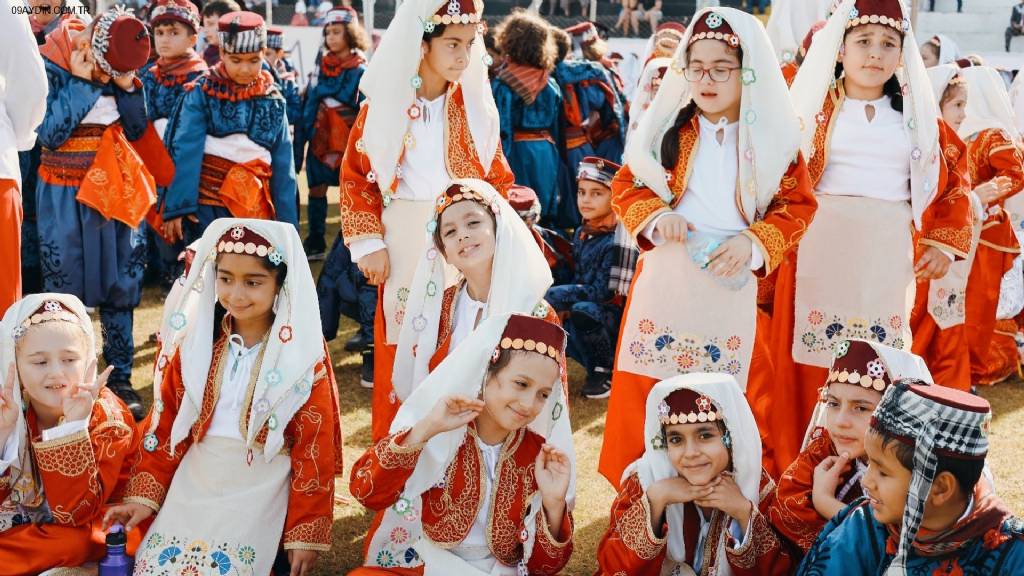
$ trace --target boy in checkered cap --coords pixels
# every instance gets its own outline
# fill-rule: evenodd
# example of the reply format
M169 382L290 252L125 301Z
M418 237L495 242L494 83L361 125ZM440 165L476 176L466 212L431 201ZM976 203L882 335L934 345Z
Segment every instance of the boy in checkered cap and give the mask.
M866 496L837 514L824 529L800 567L798 574L883 574L897 576L913 574L1024 574L1024 524L995 496L990 481L983 477L991 416L989 402L968 393L943 386L929 386L915 380L902 380L888 388L874 414L864 444L869 465L862 482Z

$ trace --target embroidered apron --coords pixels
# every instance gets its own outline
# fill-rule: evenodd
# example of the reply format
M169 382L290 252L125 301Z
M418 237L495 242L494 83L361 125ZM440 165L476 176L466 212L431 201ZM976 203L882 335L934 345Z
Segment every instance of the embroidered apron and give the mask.
M913 265L912 213L909 202L893 202L863 197L819 195L817 213L799 245L797 260L794 319L793 358L798 363L828 368L831 364L833 344L849 338L865 338L900 349L910 350L911 338L908 319L914 302L916 286Z
M718 284L709 271L701 270L692 260L683 244L674 242L664 244L644 254L634 280L634 286L626 308L617 360L615 369L661 380L683 373L698 372L722 372L734 375L741 387L745 390L756 329L756 306L757 284L752 278L739 290L731 290ZM751 274L746 269L741 274Z
M168 512L158 514L136 555L134 574L140 576L161 574L165 572L198 576L221 576L225 574L248 576L264 576L270 573L281 542L287 509L291 459L284 451L268 462L255 448L251 464L247 464L247 448L241 440L208 436L189 448L176 471L161 510Z
M929 289L927 307L928 312L940 329L944 329L963 324L965 320L965 296L967 283L976 253L981 231L981 223L976 223L973 229L970 248L967 259L953 261L945 277L929 282Z
M388 249L390 271L383 290L383 310L386 322L385 342L390 345L397 345L410 288L416 269L424 250L428 249L426 226L432 220L435 203L430 201L417 201L393 199L382 213L382 222L384 229L384 241Z

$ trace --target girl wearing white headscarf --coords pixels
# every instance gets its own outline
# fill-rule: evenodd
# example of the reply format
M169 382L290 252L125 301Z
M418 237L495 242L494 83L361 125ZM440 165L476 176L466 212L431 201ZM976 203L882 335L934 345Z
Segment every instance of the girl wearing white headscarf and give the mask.
M757 423L735 378L727 374L693 373L674 377L656 384L646 400L644 429L645 453L624 471L619 494L612 506L608 528L597 550L599 574L642 576L682 574L709 576L790 574L795 563L764 515L774 498L774 482L761 465L761 447Z
M105 387L110 367L96 378L96 347L92 322L80 300L73 295L45 293L27 296L9 307L0 326L0 374L4 375L0 389L0 571L1 575L36 574L58 567L73 568L101 558L106 550L101 540L92 541L93 528L98 527L107 503L120 500L123 489L122 469L131 464L138 441L133 417L124 403Z
M490 184L480 180L455 180L438 199L426 249L418 264L407 302L408 322L404 322L400 333L392 380L399 401L404 402L434 368L472 334L476 326L490 315L510 313L532 314L559 325L557 313L544 300L544 294L553 282L550 269L535 239L520 217ZM445 287L445 268L457 268L458 278L453 286ZM460 209L447 212L456 205Z
M864 338L905 350L912 344L909 322L915 295L915 279L941 279L954 259L967 257L971 241L971 209L962 173L942 155L955 136L942 120L910 26L909 14L899 0L843 0L814 39L790 90L802 130L801 141L819 208L794 257L783 262L776 279L772 324L772 355L776 379L787 384L786 395L793 409L773 411L769 425L779 461L792 461L797 456L807 421L817 401L817 387L825 380L834 345L842 339Z
M144 434L138 463L131 471L124 504L111 510L107 519L125 522L129 529L153 514L157 514L136 557L136 573L144 574L172 561L177 569L205 574L210 566L231 567L254 574L269 574L280 547L286 551L294 572L310 570L318 554L330 550L335 476L341 473L341 430L333 369L321 332L312 276L297 230L291 224L260 220L220 219L213 222L195 246L195 258L165 303L154 381L156 396L149 419L142 424Z
M426 246L423 229L431 219L434 203L453 178L476 178L488 181L504 196L515 179L501 150L498 112L487 80L488 56L478 27L484 6L482 0L408 0L399 7L361 79L360 91L367 97L352 128L341 170L341 230L354 262L379 292L374 331L373 439L378 439L387 434L389 418L378 413L393 414L396 398L390 381L396 348L415 267Z
M557 325L531 316L502 314L490 316L479 325L472 336L443 361L401 407L388 435L366 451L353 467L349 490L363 505L378 512L366 541L366 566L349 574L362 576L380 574L443 576L501 576L557 574L564 568L573 550L572 510L576 476L572 437L560 372L564 372L565 333Z
M969 390L971 385L970 358L966 327L966 295L968 280L977 250L984 210L974 192L968 192L972 203L973 233L967 257L952 263L947 274L941 279L918 281L914 306L910 322L913 339L912 351L925 359L936 381L947 387ZM956 64L945 64L928 68L927 73L944 122L954 131L958 129L965 118L969 92ZM967 148L959 138L951 138L942 153L947 164L967 175Z
M780 62L786 64L795 61L803 40L814 24L827 18L829 4L828 0L775 0L772 4L772 9L766 25L766 30Z
M870 425L871 414L882 398L884 391L895 382L906 377L932 384L932 378L923 359L908 352L865 340L852 339L838 345L830 369L828 378L820 390L820 400L808 425L803 447L799 456L780 477L776 491L776 497L767 514L774 527L787 539L806 553L823 527L838 511L865 494L860 482L867 468L863 438Z
M1001 381L1017 371L1017 353L1006 354L1006 341L1014 338L1003 335L997 338L1004 343L999 350L993 350L1002 279L1012 269L1014 262L1021 250L1010 213L1017 210L1004 208L1011 198L1018 206L1021 200L1014 198L1024 187L1024 155L1016 130L1012 108L1004 83L996 70L985 66L973 66L959 71L967 84L969 95L965 119L957 132L967 145L967 165L974 190L985 209L977 253L968 279L966 296L967 314L966 331L970 357L972 383L991 384ZM1021 294L1006 294L1019 302ZM1016 327L1008 329L1012 335L1016 335Z
M936 66L955 63L960 56L959 49L956 43L949 37L943 34L937 34L930 39L921 46L921 53L922 59L926 67L929 68Z
M626 304L613 377L599 471L616 486L625 467L643 453L644 441L634 419L641 412L648 393L657 381L686 372L726 372L735 376L761 418L768 407L769 388L774 385L764 332L759 326L755 276L771 275L802 235L814 215L815 203L799 147L799 128L779 65L760 20L730 7L699 11L675 55L652 103L630 137L624 165L612 182L612 207L643 252Z

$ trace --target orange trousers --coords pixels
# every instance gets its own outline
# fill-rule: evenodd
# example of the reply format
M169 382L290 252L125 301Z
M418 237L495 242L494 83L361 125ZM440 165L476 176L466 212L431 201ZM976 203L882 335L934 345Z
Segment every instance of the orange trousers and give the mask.
M985 364L977 374L975 382L979 385L990 385L998 383L1020 372L1020 357L1016 343L1017 321L1010 319L1005 320L998 320L995 325Z
M4 312L15 302L21 298L21 227L23 219L21 196L17 183L10 179L0 179L0 273L0 315Z
M968 280L966 294L966 335L970 356L970 368L972 383L978 383L991 377L990 356L995 327L1002 277L1011 267L1015 255L980 243Z
M91 526L75 527L51 524L26 524L9 529L0 536L0 576L22 576L28 574L36 574L52 568L61 567L77 567L86 563L100 560L106 553L106 547L93 537Z

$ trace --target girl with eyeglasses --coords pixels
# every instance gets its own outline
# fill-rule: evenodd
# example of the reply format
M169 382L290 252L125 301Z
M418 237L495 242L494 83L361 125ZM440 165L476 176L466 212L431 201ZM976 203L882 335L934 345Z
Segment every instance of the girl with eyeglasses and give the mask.
M700 11L677 51L655 97L628 143L624 166L612 182L613 209L644 252L626 305L615 365L600 472L616 486L625 467L643 453L645 439L634 421L654 383L684 372L722 372L732 374L746 392L756 416L763 418L772 369L764 341L767 318L758 312L756 276L770 275L800 238L817 208L799 149L799 128L780 69L762 24L749 15L727 7ZM771 452L764 457L772 472Z

